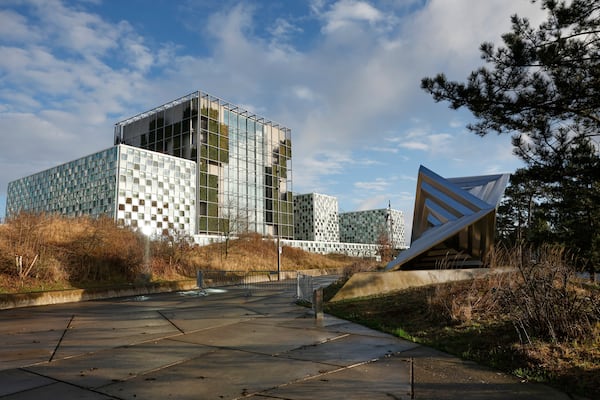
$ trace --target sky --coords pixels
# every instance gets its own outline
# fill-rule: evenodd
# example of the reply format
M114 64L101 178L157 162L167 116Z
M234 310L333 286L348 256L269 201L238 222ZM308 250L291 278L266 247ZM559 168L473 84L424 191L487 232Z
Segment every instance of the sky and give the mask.
M509 136L491 134L481 138L465 128L474 119L467 110L452 111L445 103L436 103L420 87L421 79L443 72L452 80L465 81L471 71L483 65L478 46L483 42L501 43L501 34L510 31L510 15L526 16L537 26L546 14L528 0L253 0L245 1L213 0L0 0L0 217L4 216L8 182L113 146L114 123L198 90L230 102L292 129L294 193L318 192L338 197L340 212L388 207L403 210L408 232L411 226L417 173L420 164L445 177L512 172L523 165L513 154Z

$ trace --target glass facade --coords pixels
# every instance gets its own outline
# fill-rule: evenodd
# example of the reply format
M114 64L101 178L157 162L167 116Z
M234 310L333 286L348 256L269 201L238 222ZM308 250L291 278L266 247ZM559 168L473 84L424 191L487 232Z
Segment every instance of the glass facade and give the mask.
M291 130L217 98L201 92L196 92L116 124L115 129L115 144L121 143L193 161L196 163L196 234L225 234L249 231L286 238L293 238L293 219Z
M189 234L195 230L195 196L196 170L194 162L124 145L120 145L41 172L9 183L7 194L7 218L21 211L55 213L71 216L89 215L93 216L108 215L114 217L119 224L139 228L148 227L145 232L157 235L181 232Z
M401 211L388 208L341 213L339 215L340 238L341 242L377 244L382 233L387 235L391 241L394 248L398 249L406 247L404 220L403 212Z
M7 198L6 213L7 217L15 215L22 210L38 213L58 213L69 216L115 214L116 179L118 148L114 147L88 156L9 183L7 189Z

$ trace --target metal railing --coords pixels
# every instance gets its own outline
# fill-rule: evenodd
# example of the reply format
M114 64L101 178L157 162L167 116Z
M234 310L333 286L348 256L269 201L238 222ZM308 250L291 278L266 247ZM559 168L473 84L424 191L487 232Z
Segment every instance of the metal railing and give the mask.
M301 301L312 302L313 290L313 277L309 275L298 273L296 281L296 298Z
M336 280L338 277L334 275L320 276L314 276L300 272L294 271L286 271L280 273L276 271L235 271L213 270L201 270L197 272L197 286L201 289L224 287L240 288L246 290L246 295L252 295L252 290L271 290L290 293L288 294L297 300L304 301L308 303L312 303L315 289L319 287L323 287Z
M298 279L293 279L288 272L285 276L281 276L277 271L225 271L203 270L197 272L197 286L202 289L218 287L234 287L246 289L249 295L253 289L268 290L287 291L293 295L298 293L297 284L298 286Z

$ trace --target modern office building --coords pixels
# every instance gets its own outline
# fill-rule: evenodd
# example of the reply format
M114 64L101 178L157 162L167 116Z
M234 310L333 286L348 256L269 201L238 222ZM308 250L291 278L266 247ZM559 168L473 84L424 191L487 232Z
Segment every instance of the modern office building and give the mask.
M385 235L393 245L395 249L405 249L404 221L403 212L389 208L385 209L360 211L347 213L338 213L338 199L331 196L315 193L294 195L294 206L295 240L286 244L316 253L341 253L354 256L365 257L379 257L381 243L380 236Z
M402 211L389 208L340 213L339 218L340 241L351 243L359 243L380 244L383 238L387 239L395 249L402 249L406 247L404 220L404 216Z
M205 93L198 91L115 124L115 144L124 144L196 162L195 234L218 235L246 231L292 239L294 234L292 187L292 146L290 129Z
M315 193L308 194L296 195L293 197L294 203L294 217L295 225L294 236L296 240L327 242L340 242L338 215L338 202L336 197Z
M231 235L245 230L292 240L294 234L292 189L291 130L208 94L198 91L115 124L114 139L115 147L10 183L7 200L7 217L22 210L56 212L68 215L113 215L118 222L136 226L140 220L146 221L146 210L156 212L156 220L149 220L158 229L172 225L191 235ZM172 208L181 201L176 197L183 192L186 196L183 210ZM160 207L160 197L167 199L161 202L171 208ZM185 179L185 190L179 183Z
M195 231L196 189L196 167L194 162L179 158L124 145L119 145L9 183L7 193L7 216L15 215L22 210L33 212L58 213L68 216L111 216L120 224L142 229L147 233L158 235L180 232L191 233Z
M7 218L21 211L57 213L69 216L111 216L121 225L140 229L153 235L182 234L193 236L198 243L206 243L245 232L253 232L282 239L288 245L319 253L336 252L365 257L375 257L378 253L377 239L382 229L388 228L395 247L404 248L404 220L401 212L389 209L339 214L337 198L314 193L292 197L292 147L291 130L213 96L198 91L115 124L114 147L99 152L9 183L7 194Z

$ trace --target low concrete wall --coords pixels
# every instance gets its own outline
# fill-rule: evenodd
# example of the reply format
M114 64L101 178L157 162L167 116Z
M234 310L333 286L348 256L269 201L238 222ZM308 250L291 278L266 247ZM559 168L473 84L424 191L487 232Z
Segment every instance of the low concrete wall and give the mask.
M47 305L109 298L124 297L169 292L173 292L183 290L197 289L197 280L180 281L159 283L153 283L145 285L117 287L113 288L81 289L60 290L54 291L10 294L0 294L0 310L23 307ZM302 274L314 276L327 275L339 275L343 274L344 268L330 270L320 269L314 269L298 271L281 271L281 279L295 279L299 271ZM265 281L269 280L268 276Z
M173 282L155 283L146 285L118 287L108 289L104 288L90 289L78 289L12 294L0 294L0 309L5 309L23 307L44 305L74 302L107 298L133 296L183 290L189 290L197 287L195 280Z
M351 299L381 295L413 287L423 286L431 284L471 279L488 274L491 270L484 268L477 269L428 270L408 271L370 272L357 273L353 275L331 300L332 302ZM500 269L494 269L494 272L501 272L506 270Z

